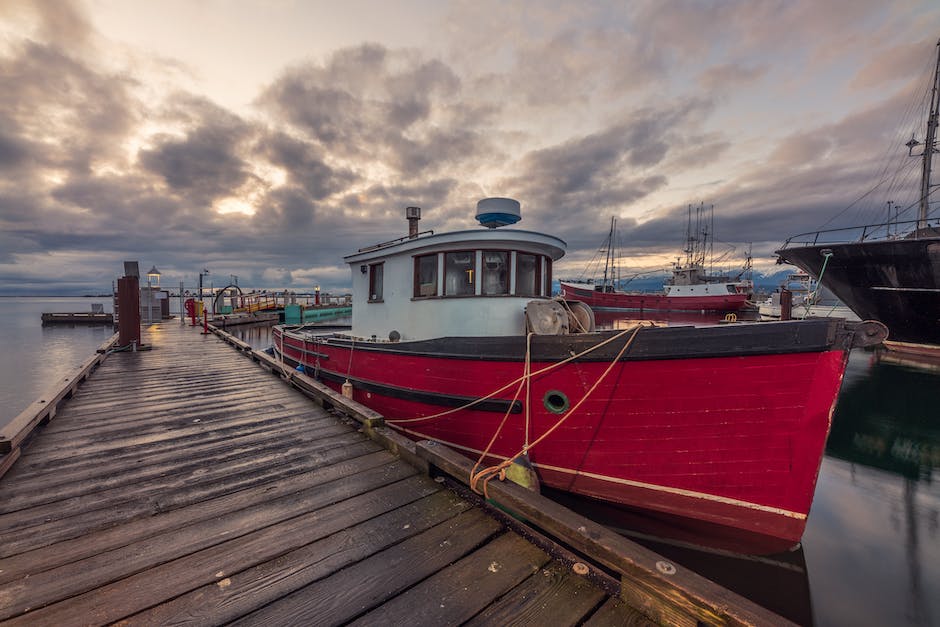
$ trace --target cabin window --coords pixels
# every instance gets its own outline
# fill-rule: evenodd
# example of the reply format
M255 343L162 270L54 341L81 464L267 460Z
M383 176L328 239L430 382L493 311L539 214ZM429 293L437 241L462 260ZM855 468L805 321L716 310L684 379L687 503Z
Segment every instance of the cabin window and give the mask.
M438 254L431 254L415 257L415 269L414 292L414 297L428 297L437 296L438 288Z
M541 259L537 255L522 253L517 253L516 258L516 294L520 296L535 296L539 295L539 283Z
M379 302L383 301L383 286L384 262L382 263L370 264L369 269L369 302Z
M482 251L482 273L481 277L482 285L482 294L487 295L504 295L509 294L509 269L510 253L506 251Z
M476 255L475 251L445 252L444 270L445 274L444 294L448 296L475 295L475 261Z

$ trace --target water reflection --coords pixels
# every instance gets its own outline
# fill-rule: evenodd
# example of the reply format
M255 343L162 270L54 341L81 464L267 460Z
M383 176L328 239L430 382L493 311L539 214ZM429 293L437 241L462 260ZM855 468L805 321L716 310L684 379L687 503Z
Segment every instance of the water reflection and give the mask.
M937 402L940 378L936 372L899 364L891 353L854 352L837 406L820 481L804 541L812 567L814 587L838 601L848 595L880 599L877 604L860 603L860 609L840 602L838 612L820 613L826 623L838 624L853 615L864 622L897 622L901 616L907 624L929 625L940 616L940 599L928 591L940 588L940 544L937 540L940 527L940 490L934 480L940 461L940 423L937 419Z

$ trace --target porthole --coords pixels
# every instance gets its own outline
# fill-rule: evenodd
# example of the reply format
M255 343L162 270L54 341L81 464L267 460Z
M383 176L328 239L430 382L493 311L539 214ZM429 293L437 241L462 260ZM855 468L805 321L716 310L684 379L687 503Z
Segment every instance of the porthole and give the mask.
M571 406L568 398L563 392L556 390L550 390L543 396L543 403L545 407L549 412L557 414L562 414Z

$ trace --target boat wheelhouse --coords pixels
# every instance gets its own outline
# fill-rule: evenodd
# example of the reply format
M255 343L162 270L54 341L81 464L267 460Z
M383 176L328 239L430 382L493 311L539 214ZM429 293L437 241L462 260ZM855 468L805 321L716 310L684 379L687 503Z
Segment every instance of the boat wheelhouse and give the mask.
M851 346L879 341L880 327L853 326L834 319L696 327L653 327L641 322L626 329L596 331L591 309L582 303L550 297L552 266L566 251L563 240L539 233L501 228L519 220L519 204L509 199L486 199L478 203L478 220L491 228L439 234L418 234L419 211L409 207L409 236L362 249L346 257L353 278L353 312L351 332L323 334L304 326L275 326L274 337L278 358L381 413L388 426L414 439L439 441L479 460L484 482L515 462L530 468L543 486L685 520L722 538L724 548L770 553L796 544L805 526L833 410Z
M420 234L414 227L408 237L364 248L344 258L352 269L354 303L351 332L358 337L392 341L422 340L439 337L520 335L525 330L525 305L534 299L551 299L552 264L565 253L566 242L552 236L520 230L496 229L461 231L442 234ZM506 215L520 214L518 202L508 199L489 199L481 208L482 215L496 212ZM421 219L416 207L412 208L413 220Z

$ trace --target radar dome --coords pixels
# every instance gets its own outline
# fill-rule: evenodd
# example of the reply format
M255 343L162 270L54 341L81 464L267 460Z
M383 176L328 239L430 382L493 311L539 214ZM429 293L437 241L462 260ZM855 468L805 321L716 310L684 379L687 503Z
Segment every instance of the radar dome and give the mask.
M495 228L503 226L515 224L521 219L520 210L520 203L514 199L504 198L488 198L478 201L476 218L480 224L489 228Z

